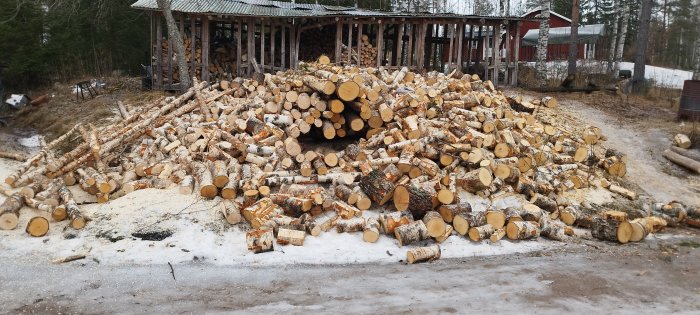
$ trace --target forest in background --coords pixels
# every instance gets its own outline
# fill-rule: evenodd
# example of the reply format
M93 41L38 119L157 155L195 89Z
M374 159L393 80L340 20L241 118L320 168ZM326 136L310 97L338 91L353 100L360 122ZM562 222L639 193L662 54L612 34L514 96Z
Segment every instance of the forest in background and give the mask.
M2 74L4 84L10 88L24 88L67 80L85 75L100 76L109 75L115 70L131 75L141 75L143 71L140 65L148 63L149 19L146 12L129 8L135 0L0 0L0 66L4 67ZM691 70L693 63L693 46L698 38L698 15L694 13L693 0L655 0L652 17L650 37L647 54L647 64ZM627 14L629 18L623 60L629 61L633 59L639 12L639 0L581 0L581 24L606 24L610 33L615 23L621 24L620 17ZM465 14L498 15L502 6L506 6L505 14L517 15L551 1L552 10L567 17L571 17L571 0L497 0L489 1L467 0L459 6ZM418 12L455 12L455 2L451 0L357 0L357 6L364 8ZM320 4L351 6L355 5L355 0L317 0ZM298 3L316 3L316 0L297 0Z

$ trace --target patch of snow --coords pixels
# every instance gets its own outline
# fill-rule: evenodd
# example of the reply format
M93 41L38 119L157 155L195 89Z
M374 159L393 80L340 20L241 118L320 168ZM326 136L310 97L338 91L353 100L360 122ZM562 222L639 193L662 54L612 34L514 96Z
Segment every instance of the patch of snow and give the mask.
M30 137L24 138L19 138L18 141L22 146L33 148L40 147L43 141L43 136L39 135L35 135Z
M661 67L646 65L645 70L645 78L653 81L654 84L661 87L677 89L682 89L685 80L692 80L692 71L688 71L679 69L673 69ZM554 78L563 79L567 74L567 61L563 60L557 61L548 61L547 66L548 78ZM587 60L579 60L577 64L580 67L586 68L587 72L592 73L606 73L607 62L603 61ZM630 70L634 73L634 63L630 62L620 62L620 70ZM527 62L527 66L535 67L535 62Z
M217 200L204 200L193 195L180 195L177 189L160 190L154 189L143 189L104 204L81 204L82 215L90 219L85 229L77 231L67 227L67 222L55 222L49 218L51 226L47 236L40 238L32 238L23 231L30 217L50 215L26 207L22 209L18 228L11 231L0 231L0 255L7 257L35 257L42 260L51 260L77 254L86 254L91 259L97 259L103 264L113 265L126 263L145 264L185 263L196 259L218 265L260 266L294 264L396 263L406 259L406 251L417 246L426 245L434 241L426 241L421 244L399 247L395 238L383 235L376 243L367 243L362 240L362 233L337 233L334 229L315 237L307 235L303 246L281 245L275 244L273 252L254 254L247 250L245 239L245 224L229 226L217 211L218 204ZM541 240L512 242L504 239L497 244L490 244L486 241L477 244L462 236L453 235L441 244L443 258L453 258L529 252L550 247L554 243ZM167 232L173 234L160 241L145 241L132 235L136 233ZM0 158L0 178L6 178L20 163ZM489 200L470 195L463 199L472 203L475 211L484 211L490 204ZM503 206L517 202L506 198L501 202ZM366 216L378 215L376 211L365 211Z

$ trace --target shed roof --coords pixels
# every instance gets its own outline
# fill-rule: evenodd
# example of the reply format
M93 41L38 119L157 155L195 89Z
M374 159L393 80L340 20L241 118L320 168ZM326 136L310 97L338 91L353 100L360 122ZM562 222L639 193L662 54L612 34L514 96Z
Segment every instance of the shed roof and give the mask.
M564 16L554 11L550 10L550 15L553 15L558 17L565 21L570 23L572 22L571 19ZM522 17L525 17L530 15L534 13L542 11L542 9L540 8L536 8L530 11L529 11L522 15Z
M504 17L464 15L451 13L431 13L427 12L417 13L395 12L361 9L350 7L296 3L267 0L172 0L171 7L172 11L188 13L240 16L292 17L332 17L341 16L364 17L415 17L452 18L456 19L465 18L483 18L487 20L493 20L504 19ZM147 10L159 10L155 0L139 0L132 4L132 8ZM510 20L524 20L520 17L506 17Z

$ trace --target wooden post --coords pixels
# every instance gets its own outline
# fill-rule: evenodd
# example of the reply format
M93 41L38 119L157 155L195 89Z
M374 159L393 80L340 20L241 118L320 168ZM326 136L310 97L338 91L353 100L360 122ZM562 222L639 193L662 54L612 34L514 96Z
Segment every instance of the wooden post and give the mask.
M410 23L408 26L409 37L407 51L406 65L410 67L413 66L413 39L415 36L414 31L415 29L414 24Z
M359 63L361 63L362 58L361 55L362 46L362 42L361 38L363 34L363 24L358 22L357 44L357 47L356 52L360 61ZM358 66L361 66L361 64L358 64Z
M454 24L449 24L449 32L448 30L450 40L449 41L448 62L448 72L451 71L451 65L453 61L453 56L455 36L455 31Z
M471 23L469 26L468 51L467 52L467 70L470 69L472 61L473 38L474 33L473 30L474 27Z
M173 84L172 60L173 50L173 43L172 38L168 32L167 54L168 58L167 62L168 72L168 84L171 85Z
M342 28L343 26L342 24L343 22L339 17L336 23L336 28L335 49L335 62L340 65L341 59L341 52L342 36L343 32Z
M384 25L380 19L378 22L379 23L377 33L376 42L377 56L376 65L377 67L381 67L384 54L383 52L384 48L383 37L384 29Z
M252 18L249 18L247 25L247 58L248 62L247 63L247 77L251 77L253 69L252 63L255 56L254 37L254 22Z
M236 57L237 55L236 64L237 69L236 71L239 78L242 74L241 70L241 66L242 46L241 48L242 42L242 22L239 20L237 24L237 33L236 38L237 44L237 48Z
M422 20L421 25L421 39L420 52L421 52L419 57L420 59L420 63L419 63L421 68L425 68L425 56L426 58L425 50L427 33L427 29L428 23L427 25L426 21Z
M464 29L465 25L463 24L458 24L458 39L457 50L458 48L457 55L457 70L460 71L462 70L462 59L463 45Z
M196 73L196 66L197 68L196 61L195 53L196 51L196 26L195 19L193 15L189 15L190 20L191 24L191 36L191 43L190 47L191 51L190 66L190 77L194 77Z
M490 43L490 38L491 36L489 34L490 30L490 26L486 25L486 30L483 48L484 48L483 56L485 65L484 78L481 79L485 80L483 81L488 80L490 68L489 55L488 51Z
M209 59L210 39L210 35L209 31L210 23L208 16L202 16L202 54L201 58L202 62L202 81L209 81Z
M433 41L432 39L434 35L434 25L430 23L429 27L428 34L425 35L430 35L426 38L427 44L427 50L426 55L428 56L427 63L427 68L431 70L433 70L432 68L432 64L431 64L434 59L433 54L434 56Z
M504 84L507 84L506 85L510 84L510 63L511 53L510 28L510 23L506 29L506 39L504 44L505 46L505 71Z
M276 60L275 55L275 45L276 47L275 38L276 25L274 19L271 19L270 32L270 45L271 59L270 63L271 65L270 70L271 68L271 73L275 73L275 64Z
M352 64L352 56L351 52L352 44L353 26L353 22L351 19L348 24L348 31L349 31L347 47L348 51L348 64Z
M260 68L264 73L265 63L265 26L265 21L261 19L260 24L260 42L261 46L260 55Z
M405 24L401 23L403 24L396 24L399 28L398 33L397 45L396 66L400 67L404 65L402 60L403 50L403 40L404 30Z
M296 32L295 37L294 62L294 68L297 68L299 63L299 54L300 44L302 29L300 25L295 25Z
M157 86L162 89L163 79L163 62L162 57L163 59L162 46L162 22L160 13L155 13L156 29L156 44L155 51L157 58L156 68L153 75L156 79Z
M522 22L519 21L516 26L516 32L514 40L515 41L514 54L514 68L512 80L512 84L513 86L517 86L518 74L518 70L520 51L520 44L521 40L520 35L520 29Z
M281 26L281 67L283 71L286 70L286 44L287 46L286 39L287 28L286 25L286 21L285 19Z
M493 29L494 33L493 40L493 47L492 51L493 59L493 78L492 80L495 86L499 86L499 81L500 59L500 42L501 38L500 33L500 25L494 25Z

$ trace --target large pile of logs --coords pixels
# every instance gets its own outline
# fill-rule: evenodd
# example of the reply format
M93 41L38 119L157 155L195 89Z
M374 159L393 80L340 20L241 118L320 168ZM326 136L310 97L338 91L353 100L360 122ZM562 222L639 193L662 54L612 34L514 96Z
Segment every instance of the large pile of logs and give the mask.
M0 229L15 229L21 204L51 213L54 221L69 219L71 228L82 228L86 222L66 186L77 185L102 203L140 189L177 187L179 192L226 200L219 212L232 224L245 219L254 230L247 234L247 244L254 253L272 250L274 239L279 244L302 245L306 234L314 236L333 228L340 233L361 233L366 242L376 242L380 234L393 235L401 246L432 239L439 243L454 234L470 237L474 241L524 240L543 236L562 241L573 235L571 224L586 225L603 239L621 241L639 238L657 221L627 223L583 211L562 196L567 191L598 185L628 196L633 193L613 181L624 165L625 157L611 150L601 150L596 143L604 139L598 128L590 127L580 134L541 122L529 108L556 103L550 99L527 103L504 95L490 83L468 74L457 78L437 73L420 75L405 68L392 72L381 69L334 66L323 63L302 64L299 70L265 76L263 81L239 79L212 84L195 82L195 86L182 95L161 100L127 115L121 122L106 127L79 126L70 132L79 134L84 141L59 155L53 142L4 181L22 190L0 206ZM473 212L469 200L463 200L464 193L492 199L519 193L526 201L522 206ZM353 136L355 140L339 151L309 143ZM412 252L410 261L439 258L439 248ZM40 236L45 228L26 229ZM372 210L390 211L382 216ZM624 224L623 238L617 235Z

